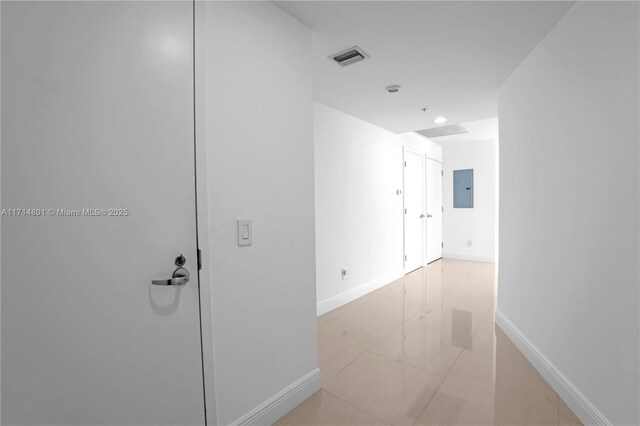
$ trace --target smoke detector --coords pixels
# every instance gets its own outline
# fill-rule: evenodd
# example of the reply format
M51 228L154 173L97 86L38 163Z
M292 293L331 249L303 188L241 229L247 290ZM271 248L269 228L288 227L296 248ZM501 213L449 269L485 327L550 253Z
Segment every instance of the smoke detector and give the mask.
M357 46L353 46L353 47L329 56L328 58L332 59L335 62L343 67L370 58L370 56L363 50Z
M399 85L390 85L385 88L386 91L390 93L397 93L401 88L401 86Z

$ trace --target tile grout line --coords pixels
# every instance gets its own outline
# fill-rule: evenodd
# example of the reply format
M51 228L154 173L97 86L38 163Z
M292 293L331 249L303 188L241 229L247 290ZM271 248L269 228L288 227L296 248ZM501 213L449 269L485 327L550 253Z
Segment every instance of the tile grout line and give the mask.
M551 411L545 410L540 408L536 406L531 405L525 402L513 399L506 394L499 393L493 392L479 386L466 383L454 378L449 377L447 372L446 379L450 380L460 385L466 386L479 391L485 392L498 397L503 398L513 403L525 406L536 410L542 412L549 414L555 414ZM559 403L558 405L558 411L559 409Z
M557 414L556 422L559 426L560 422L560 402L559 400L560 398L558 394Z
M420 417L424 412L437 393L446 378L446 376L441 376L442 379L429 399L416 418L412 424L412 425L416 425L416 424L420 418Z
M392 425L386 421L382 419L381 419L376 415L345 400L339 396L323 388L322 387L322 391L327 393L343 402L348 405L368 414L373 417L379 420L383 423L387 425Z
M416 425L421 416L425 411L443 384L447 377L450 371L457 362L464 350L464 347L463 347L456 358L447 371L441 378L442 378L434 391L427 402L418 415L414 421L412 425ZM453 283L448 285L447 288L441 291L440 298L462 280L462 277ZM477 328L469 339L470 341L477 330ZM436 300L435 297L432 302L429 302L429 304ZM444 335L439 337L445 337ZM464 345L468 344L468 342Z
M363 353L359 355L346 365L330 377L326 379L323 378L322 390L323 389L324 391L324 384L331 380L331 379L335 377L344 370L351 365L361 358L361 357L365 355L366 351L362 350L364 351ZM353 346L354 347L361 350L363 349Z
M514 400L506 396L501 395L476 386L465 383L450 377L449 374L453 368L462 356L468 345L473 339L483 321L484 321L491 315L490 309L482 318L479 325L460 352L456 359L449 368L443 378L436 391L429 400L413 424L415 425L420 417L424 412L433 398L444 382L447 379L459 384L465 386L491 394L495 396L502 397L514 403L520 404L537 410L542 412L546 412L552 415L547 411L520 401ZM556 421L558 425L561 417L559 414L559 400L557 406ZM559 399L559 397L556 393L556 397ZM494 322L494 328L495 326L495 320Z
M464 352L466 346L473 338L479 327L472 334L472 335L465 344L465 347L463 347L458 355L455 360L447 370L443 377L443 378L433 394L429 399L427 403L423 408L420 413L416 418L416 419L412 425L416 425L420 417L426 410L429 405L439 390L442 386L445 380L447 380L449 374L451 370L455 365L458 361ZM484 321L484 317L480 322L480 325Z

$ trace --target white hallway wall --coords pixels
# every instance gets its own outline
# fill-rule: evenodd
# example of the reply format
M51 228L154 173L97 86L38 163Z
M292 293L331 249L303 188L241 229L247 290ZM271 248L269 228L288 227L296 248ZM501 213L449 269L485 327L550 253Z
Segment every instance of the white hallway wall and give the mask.
M478 261L495 262L496 166L495 162L497 145L493 140L463 141L443 143L443 223L443 257ZM453 208L453 170L474 169L474 207L470 209ZM466 241L471 241L472 245L468 246Z
M622 425L639 425L640 376L639 245L639 127L639 2L577 2L567 14L511 76L499 90L500 126L500 284L498 316L511 332L517 331L567 380L573 393L560 390L573 410L586 422L604 422Z
M206 2L206 101L210 246L212 286L217 424L224 425L239 421L246 421L254 414L265 416L254 421L265 424L273 421L319 386L317 371L315 299L315 271L312 102L311 35L308 29L269 2ZM237 247L236 222L238 218L253 219L253 246ZM300 392L275 407L269 406L270 399L305 377L312 379ZM266 412L260 410L260 405L267 403Z
M440 146L416 134L395 134L317 102L314 105L314 119L317 286L318 314L324 313L373 290L403 275L403 234L402 195L396 194L396 190L403 188L403 145L441 161L442 155ZM348 275L342 280L341 272L342 266L349 269Z

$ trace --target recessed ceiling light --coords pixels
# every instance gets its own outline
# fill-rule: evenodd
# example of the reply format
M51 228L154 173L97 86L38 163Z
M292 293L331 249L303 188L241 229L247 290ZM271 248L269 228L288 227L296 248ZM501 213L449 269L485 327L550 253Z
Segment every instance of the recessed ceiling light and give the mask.
M434 121L435 124L442 124L447 122L447 119L445 117L439 116Z
M397 93L401 88L401 86L399 85L390 85L385 88L386 91L390 93Z

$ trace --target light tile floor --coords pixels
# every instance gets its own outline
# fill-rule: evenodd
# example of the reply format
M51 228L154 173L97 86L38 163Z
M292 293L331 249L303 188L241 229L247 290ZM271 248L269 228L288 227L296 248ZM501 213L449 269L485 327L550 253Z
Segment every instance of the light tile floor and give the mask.
M319 362L323 379L323 388L278 421L278 425L479 425L578 425L580 421L499 328L495 326L496 287L494 265L490 264L443 259L411 273L401 279L318 318L318 340Z

